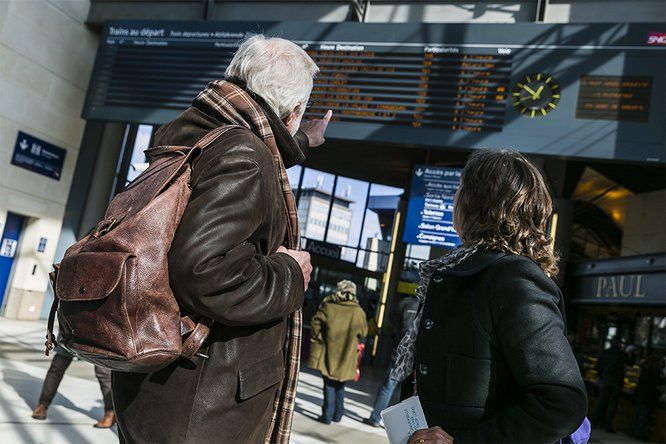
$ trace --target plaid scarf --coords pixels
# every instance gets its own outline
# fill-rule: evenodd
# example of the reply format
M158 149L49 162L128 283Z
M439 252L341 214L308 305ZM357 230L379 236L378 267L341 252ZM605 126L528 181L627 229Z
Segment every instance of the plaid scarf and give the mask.
M286 210L285 215L288 221L287 232L283 245L290 249L300 249L300 235L295 202L286 171L273 130L266 113L253 97L241 87L228 81L218 80L209 83L207 88L198 95L194 101L201 103L218 113L229 123L247 128L260 138L271 152L281 185ZM288 319L284 353L286 358L284 379L274 401L271 423L265 439L266 443L289 443L299 369L301 340L302 314L300 309L290 315Z
M418 312L412 324L394 351L392 358L393 364L393 368L390 375L390 378L397 381L402 381L413 372L417 337L420 326L422 316L422 312L431 278L436 271L453 268L478 251L477 246L469 247L460 246L443 256L429 261L425 261L420 264L420 282L416 291L416 295L420 302Z

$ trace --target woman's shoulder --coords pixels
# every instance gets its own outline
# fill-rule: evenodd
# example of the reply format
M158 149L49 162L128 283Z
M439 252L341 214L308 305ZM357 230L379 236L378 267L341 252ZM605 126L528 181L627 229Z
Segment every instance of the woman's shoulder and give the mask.
M501 274L511 274L517 272L529 272L537 274L540 273L545 275L536 262L525 256L497 251L478 250L474 253L455 266L449 269L445 269L442 273L457 276L473 276L480 273Z
M515 287L519 288L526 287L538 287L551 294L559 294L559 288L555 282L551 279L535 261L528 257L522 255L508 254L489 266L487 270L488 275L491 286L496 288Z
M491 264L491 265L487 268L495 273L505 273L526 272L547 276L538 264L532 259L526 256L515 254L507 253Z

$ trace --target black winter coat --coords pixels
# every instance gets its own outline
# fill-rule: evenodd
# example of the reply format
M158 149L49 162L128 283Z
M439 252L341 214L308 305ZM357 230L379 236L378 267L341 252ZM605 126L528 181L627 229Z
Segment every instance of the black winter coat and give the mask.
M417 339L415 368L418 391L430 426L440 426L455 438L455 443L470 442L553 443L575 431L583 421L587 410L587 397L580 371L566 337L562 295L556 284L530 259L520 256L479 252L452 269L435 273L430 283Z

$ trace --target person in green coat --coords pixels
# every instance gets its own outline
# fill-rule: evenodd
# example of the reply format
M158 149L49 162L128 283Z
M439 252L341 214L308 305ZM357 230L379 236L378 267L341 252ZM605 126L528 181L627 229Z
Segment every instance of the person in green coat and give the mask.
M336 292L325 297L311 321L311 345L308 366L321 372L324 380L324 401L321 415L317 420L327 424L340 421L344 412L344 389L345 381L355 380L357 360L357 349L359 342L368 334L368 327L365 313L359 305L356 293L356 286L352 281L344 280L337 284Z

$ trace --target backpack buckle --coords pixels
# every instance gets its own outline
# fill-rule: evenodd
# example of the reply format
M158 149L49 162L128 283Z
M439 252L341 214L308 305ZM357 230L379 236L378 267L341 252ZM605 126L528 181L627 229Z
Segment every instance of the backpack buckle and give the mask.
M96 226L91 233L91 236L96 239L101 237L106 234L114 228L120 223L123 218L117 218L113 218L104 220L99 222Z

